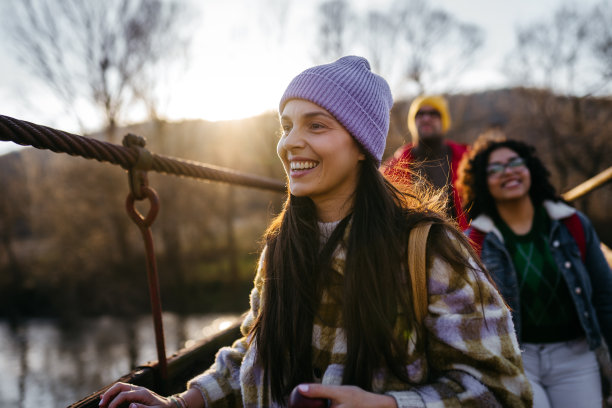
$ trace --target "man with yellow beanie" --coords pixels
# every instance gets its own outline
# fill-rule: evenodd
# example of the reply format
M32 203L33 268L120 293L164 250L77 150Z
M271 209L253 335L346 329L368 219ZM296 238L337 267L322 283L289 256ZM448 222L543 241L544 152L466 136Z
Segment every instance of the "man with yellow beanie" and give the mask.
M385 163L383 173L398 182L408 182L409 174L405 169L413 169L430 181L435 187L447 189L449 198L447 207L449 215L456 219L459 225L464 230L467 226L467 220L461 208L460 197L457 190L456 185L459 162L468 149L467 145L460 144L446 139L445 135L451 124L451 120L446 99L439 95L423 95L416 98L411 104L408 115L408 127L414 142L400 147L391 159Z

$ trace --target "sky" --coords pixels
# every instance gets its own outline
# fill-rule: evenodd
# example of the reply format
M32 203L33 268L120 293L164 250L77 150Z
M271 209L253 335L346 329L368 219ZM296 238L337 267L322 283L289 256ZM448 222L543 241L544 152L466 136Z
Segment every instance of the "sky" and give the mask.
M165 96L161 111L168 120L177 121L184 119L227 120L253 116L266 111L275 110L280 96L292 77L313 64L312 38L315 34L313 20L307 14L316 8L317 0L284 0L291 14L283 14L283 9L278 7L283 1L267 0L184 0L202 6L197 22L198 30L192 41L192 58L186 66L162 79ZM478 55L478 60L463 78L458 88L464 92L500 88L509 84L502 70L503 59L514 46L516 27L548 18L560 5L573 4L565 0L428 0L431 4L440 7L463 22L475 24L485 32L485 42ZM76 122L63 111L44 84L32 78L20 63L6 57L9 49L5 38L0 37L0 52L3 57L0 66L0 114L76 133L82 132ZM357 10L386 0L349 0ZM0 142L0 155L20 147L12 142ZM581 0L582 6L595 4L598 0ZM391 84L396 98L401 93ZM269 11L262 14L262 7ZM298 9L307 5L309 9Z

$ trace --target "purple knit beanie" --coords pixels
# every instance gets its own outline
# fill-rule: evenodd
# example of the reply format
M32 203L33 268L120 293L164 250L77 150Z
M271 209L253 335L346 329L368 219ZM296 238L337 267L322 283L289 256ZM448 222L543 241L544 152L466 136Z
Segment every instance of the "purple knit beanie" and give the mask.
M282 96L279 106L279 112L283 111L285 104L292 99L302 99L315 103L330 112L380 165L384 150L389 127L390 113L393 102L391 91L386 81L381 77L373 73L367 60L363 57L351 56L345 56L332 63L312 67L304 71L293 79Z

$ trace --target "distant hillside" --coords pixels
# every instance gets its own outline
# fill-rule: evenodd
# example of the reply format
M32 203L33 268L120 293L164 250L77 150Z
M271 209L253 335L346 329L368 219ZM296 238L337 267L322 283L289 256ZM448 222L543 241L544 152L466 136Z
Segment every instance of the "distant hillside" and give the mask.
M517 88L448 96L453 124L447 138L470 144L485 130L491 127L500 127L511 137L533 143L552 172L553 179L560 192L565 191L612 165L612 99L570 99L556 96L544 91ZM283 170L276 156L276 143L279 135L278 114L271 112L260 116L242 120L214 122L198 120L138 124L120 129L118 140L129 131L147 138L147 149L157 153L212 164L284 180ZM50 152L34 153L35 149L25 149L0 157L0 170L3 176L24 172L14 163L18 162L27 167L34 160L48 175L76 159L65 155L57 155ZM392 120L384 158L388 158L401 145L411 140L407 127L406 118L410 102L402 100L395 103L392 113ZM595 199L586 199L586 210L597 219L605 220L611 199L605 188L594 194ZM101 138L103 133L92 135Z
M126 172L117 166L27 147L0 157L0 272L0 309L8 313L49 314L132 313L148 309L142 245L137 228L127 217L123 206L128 189ZM153 226L165 307L170 309L208 311L220 308L242 310L251 281L260 238L271 218L280 209L282 194L150 173L150 184L161 196L161 211ZM510 89L449 96L453 124L448 138L471 144L481 132L492 126L504 129L508 136L533 143L552 172L554 184L563 192L612 164L612 101L608 99L567 99L539 90ZM198 121L147 123L122 128L118 134L134 133L146 137L148 149L159 154L207 163L283 180L285 175L275 152L279 131L277 113L271 112L251 119L217 122ZM575 204L592 218L603 241L612 247L612 190L607 186ZM406 123L409 101L399 101L394 105L385 158L410 138ZM242 296L227 296L233 290L241 290Z

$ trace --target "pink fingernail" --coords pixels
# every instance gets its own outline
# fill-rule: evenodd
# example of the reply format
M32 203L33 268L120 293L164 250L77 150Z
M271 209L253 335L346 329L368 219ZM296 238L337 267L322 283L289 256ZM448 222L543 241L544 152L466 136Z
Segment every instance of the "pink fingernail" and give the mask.
M298 385L299 390L303 392L308 392L309 388L310 387L306 384L302 384Z

